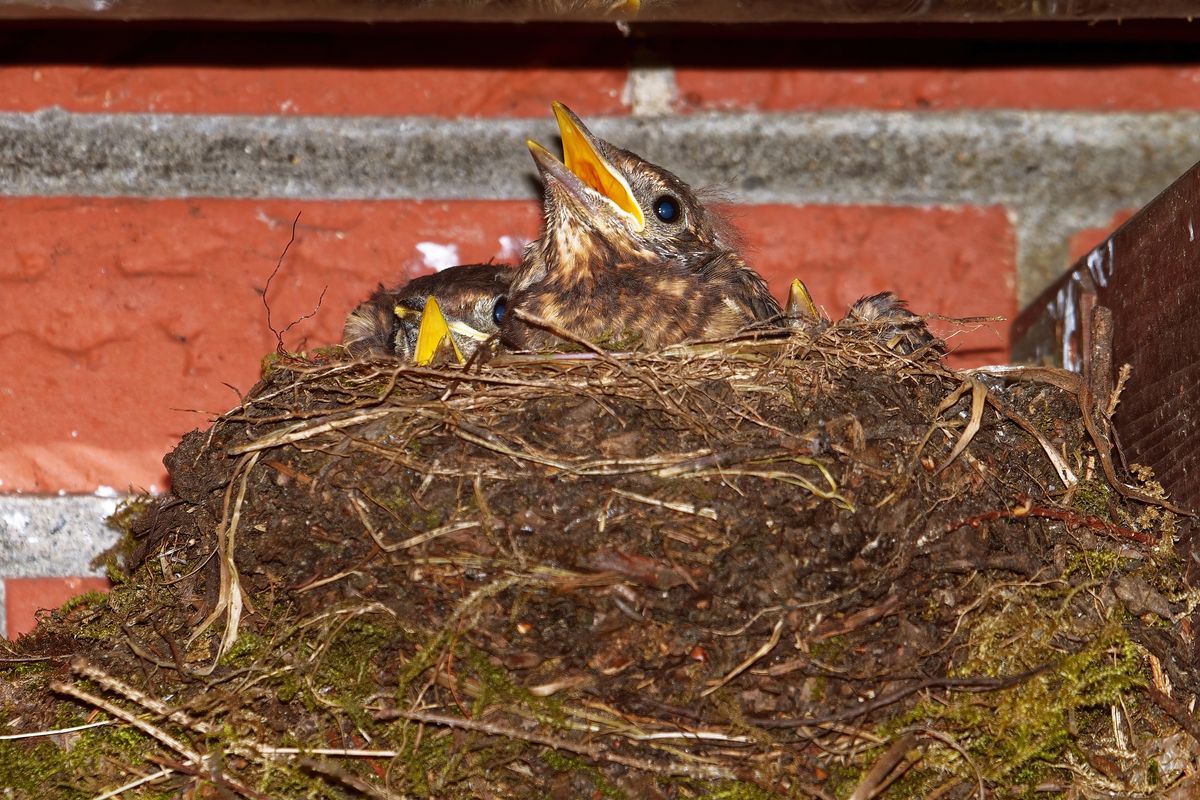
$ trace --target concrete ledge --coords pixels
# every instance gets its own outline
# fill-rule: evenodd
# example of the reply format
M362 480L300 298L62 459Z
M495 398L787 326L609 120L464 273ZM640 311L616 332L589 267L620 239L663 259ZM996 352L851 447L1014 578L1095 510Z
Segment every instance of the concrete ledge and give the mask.
M105 524L105 518L112 514L119 502L118 498L85 496L42 497L0 495L0 577L103 576L105 570L91 567L90 561L117 541L119 534Z
M1105 225L1115 211L1141 206L1200 157L1200 113L1116 113L999 111L931 113L861 111L831 113L706 115L594 120L597 133L672 169L692 183L727 187L735 201L762 203L945 205L1006 205L1015 216L1019 239L1020 302L1029 300L1066 266L1066 238L1077 229ZM253 197L354 199L527 198L537 195L534 172L523 143L530 136L551 145L557 134L551 119L449 120L428 118L211 116L132 114L83 116L50 109L36 114L0 114L0 195L23 196Z

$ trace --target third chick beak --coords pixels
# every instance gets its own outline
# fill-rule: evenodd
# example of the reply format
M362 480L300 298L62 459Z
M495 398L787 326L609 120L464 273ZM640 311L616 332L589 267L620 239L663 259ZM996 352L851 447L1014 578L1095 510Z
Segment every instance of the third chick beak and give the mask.
M805 284L799 279L794 279L791 284L787 304L783 315L789 320L810 322L814 323L821 321L822 317L815 305Z
M430 296L426 302L421 317L414 357L415 363L420 366L427 366L432 362L439 351L448 344L459 365L465 363L465 358L451 335L450 326L435 298Z

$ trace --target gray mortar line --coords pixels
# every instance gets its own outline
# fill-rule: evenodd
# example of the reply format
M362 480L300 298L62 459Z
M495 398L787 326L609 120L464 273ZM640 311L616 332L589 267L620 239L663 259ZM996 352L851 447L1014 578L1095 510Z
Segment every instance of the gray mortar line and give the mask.
M1116 210L1143 205L1200 157L1200 113L1116 113L1008 111L916 112L851 111L777 114L747 113L589 119L598 134L668 167L694 184L724 186L736 202L801 204L1004 205L1016 214L1020 300L1026 301L1065 268L1066 237L1078 227L1105 224ZM535 119L469 119L118 114L74 114L52 109L32 114L0 113L0 196L254 197L304 199L521 199L537 197L537 184L523 141L529 136L551 145L557 137L550 117Z
M115 543L118 537L117 532L106 525L105 520L116 508L120 498L72 495L58 497L10 495L0 495L0 578L35 577L104 576L104 569L91 566L90 561Z

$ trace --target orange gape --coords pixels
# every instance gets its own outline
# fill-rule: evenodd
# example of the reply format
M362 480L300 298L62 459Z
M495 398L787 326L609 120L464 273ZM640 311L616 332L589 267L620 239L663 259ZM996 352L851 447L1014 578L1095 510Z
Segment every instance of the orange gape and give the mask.
M564 165L588 186L611 200L622 210L636 219L639 227L643 227L645 223L643 212L626 181L609 167L588 141L568 110L560 103L554 102L552 106L558 122L563 143Z

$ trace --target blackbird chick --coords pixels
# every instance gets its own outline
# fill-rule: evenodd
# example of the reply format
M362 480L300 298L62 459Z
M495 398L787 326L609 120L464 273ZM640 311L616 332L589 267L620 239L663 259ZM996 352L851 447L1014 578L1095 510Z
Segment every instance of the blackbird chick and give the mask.
M343 343L353 357L390 356L427 363L442 340L448 338L452 350L461 358L469 357L482 342L494 334L506 313L508 288L514 271L509 265L474 264L453 267L431 275L421 276L396 289L385 289L382 285L347 317L343 333Z
M930 332L923 318L911 312L904 301L892 292L882 292L877 294L860 298L848 310L845 321L867 325L880 343L889 350L904 355L908 355L928 346L939 354L944 352L944 344ZM825 329L830 323L816 307L803 281L796 279L792 282L783 316L783 325L790 328L806 328L818 332Z
M691 188L672 173L593 135L571 110L556 102L554 108L563 141L564 157L562 163L536 142L527 142L544 182L544 230L527 250L509 291L511 312L499 328L503 345L514 350L546 349L560 341L555 329L611 349L658 348L687 340L723 338L758 323L780 323L782 312L763 279L739 255L733 230L702 203Z
M879 341L890 350L906 355L927 346L931 346L941 353L943 345L929 330L924 319L909 310L905 302L892 292L884 292L861 298L852 305L845 319L871 324Z

